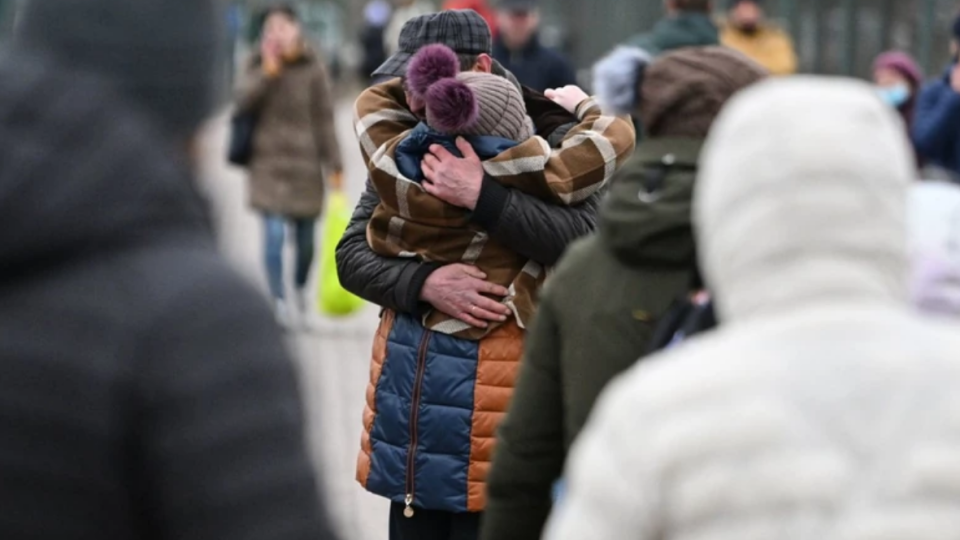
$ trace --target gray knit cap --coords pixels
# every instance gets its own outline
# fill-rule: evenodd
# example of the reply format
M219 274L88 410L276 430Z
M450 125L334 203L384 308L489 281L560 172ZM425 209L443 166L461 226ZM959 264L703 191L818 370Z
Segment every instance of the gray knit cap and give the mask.
M98 74L116 84L125 97L153 119L171 136L183 139L191 136L212 111L215 104L217 74L220 67L221 25L224 18L219 0L25 0L15 40L20 46L47 54L62 65Z
M490 135L521 142L533 137L532 122L527 114L522 95L508 80L495 75L479 72L465 72L458 75L457 79L471 89L476 97L478 108L477 121L461 133L467 135Z

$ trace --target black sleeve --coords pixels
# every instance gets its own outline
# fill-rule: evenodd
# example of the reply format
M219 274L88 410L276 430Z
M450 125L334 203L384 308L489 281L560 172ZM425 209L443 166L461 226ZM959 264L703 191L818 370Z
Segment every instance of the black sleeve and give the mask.
M142 479L140 495L154 538L168 540L330 540L334 538L318 489L316 472L307 452L302 405L296 373L271 315L260 296L223 268L213 267L214 271L194 272L194 280L161 307L145 329L134 374L139 402L136 426L140 460L132 468Z
M344 288L362 298L379 306L405 313L416 314L424 310L419 297L424 284L429 276L439 265L419 262L415 260L384 257L374 252L367 243L367 225L379 201L379 196L369 183L356 208L349 225L335 252L339 277Z
M596 226L596 218L603 190L595 194L581 204L572 207L554 205L518 191L509 189L490 178L485 178L473 217L474 222L487 230L492 237L514 251L546 266L553 266L558 262L570 243L593 232Z

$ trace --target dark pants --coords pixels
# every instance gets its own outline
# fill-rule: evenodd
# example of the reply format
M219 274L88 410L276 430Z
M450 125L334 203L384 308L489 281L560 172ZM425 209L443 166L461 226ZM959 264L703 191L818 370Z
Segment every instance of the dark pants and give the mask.
M392 503L390 510L390 521L389 540L475 540L479 538L480 513L466 513L460 514L441 511L433 511L416 508L413 517L408 518L404 516L405 505L400 503Z
M281 299L285 297L283 262L283 251L288 223L294 229L296 240L296 256L295 285L298 290L302 290L308 282L314 259L315 249L315 219L289 219L271 214L264 217L265 227L265 260L271 292L275 298Z

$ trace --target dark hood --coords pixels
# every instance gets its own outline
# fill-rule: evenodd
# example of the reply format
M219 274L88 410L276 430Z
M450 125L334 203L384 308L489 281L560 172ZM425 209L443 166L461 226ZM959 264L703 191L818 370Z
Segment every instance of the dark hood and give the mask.
M213 242L206 212L185 164L174 159L174 143L159 139L99 81L79 75L16 50L0 56L0 211L4 225L0 231L0 275L10 280L12 274L31 274L129 247L168 242L175 238L195 242Z
M688 139L648 139L639 145L635 154L614 181L600 213L599 222L600 239L627 266L652 266L688 268L694 265L696 254L691 218L692 198L697 162L703 141ZM640 196L647 193L651 175L656 175L662 170L662 188L647 197ZM673 165L662 168L666 162Z

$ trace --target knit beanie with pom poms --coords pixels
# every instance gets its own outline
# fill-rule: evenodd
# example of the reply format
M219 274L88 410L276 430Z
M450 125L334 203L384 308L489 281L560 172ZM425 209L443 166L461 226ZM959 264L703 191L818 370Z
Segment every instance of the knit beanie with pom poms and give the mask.
M407 71L407 90L425 104L427 124L436 131L450 135L494 136L519 142L529 139L534 133L532 123L527 115L522 95L518 89L505 78L481 72L460 72L460 63L454 51L443 45L436 44L424 47L412 58Z

